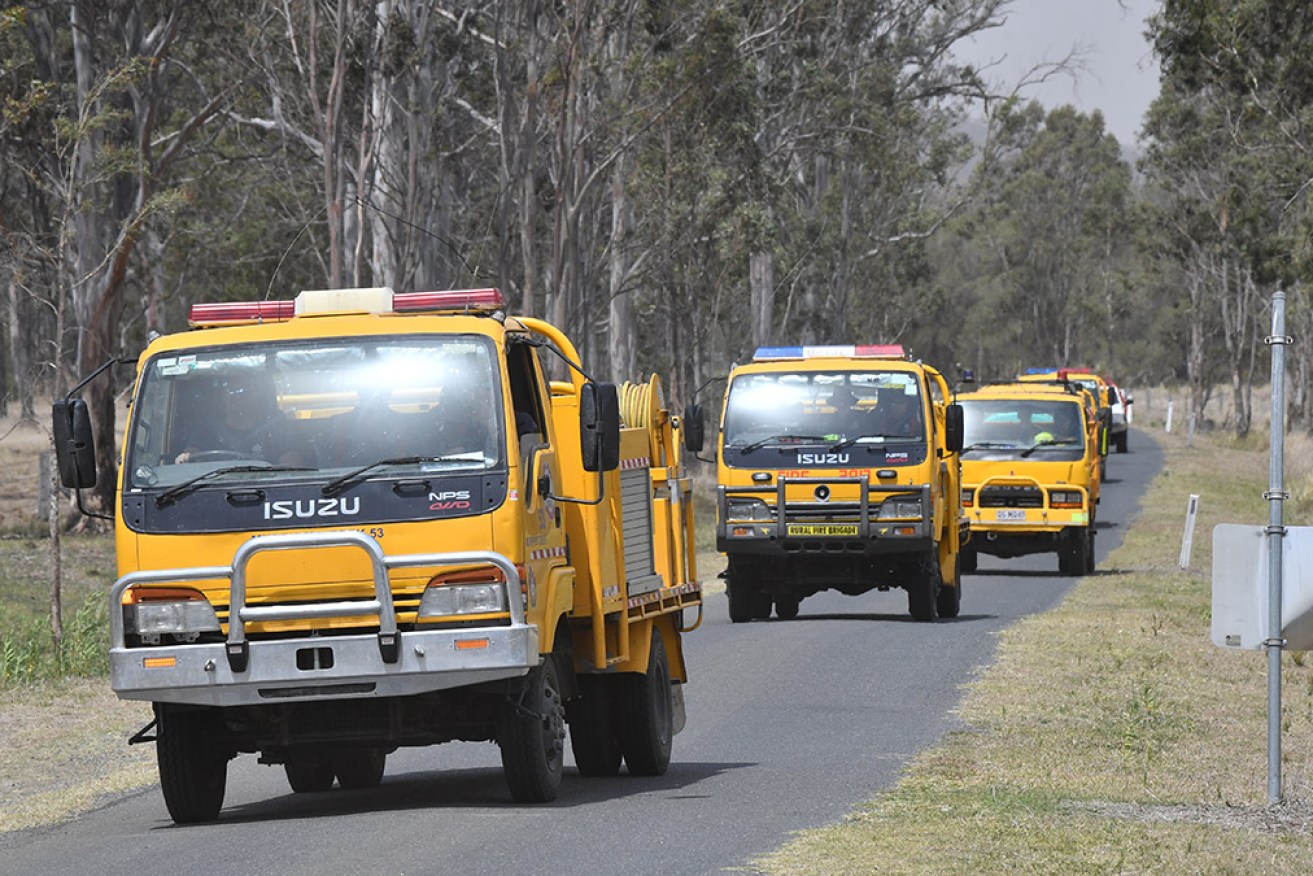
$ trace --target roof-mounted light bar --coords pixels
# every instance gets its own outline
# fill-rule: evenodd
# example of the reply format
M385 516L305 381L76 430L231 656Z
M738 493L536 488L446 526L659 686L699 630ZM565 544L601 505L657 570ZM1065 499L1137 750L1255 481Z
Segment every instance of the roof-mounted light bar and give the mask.
M904 349L899 343L885 345L836 345L773 347L759 347L754 354L754 361L825 358L875 358L898 359L907 358Z
M399 312L473 312L486 313L505 309L505 302L499 290L495 288L412 292L394 295L394 311Z
M504 310L505 304L500 292L495 288L397 293L386 287L328 290L308 290L300 293L295 301L283 300L247 302L201 303L191 305L188 320L192 327L214 327L286 321L298 316L356 313L402 313L406 314L467 313L488 314Z

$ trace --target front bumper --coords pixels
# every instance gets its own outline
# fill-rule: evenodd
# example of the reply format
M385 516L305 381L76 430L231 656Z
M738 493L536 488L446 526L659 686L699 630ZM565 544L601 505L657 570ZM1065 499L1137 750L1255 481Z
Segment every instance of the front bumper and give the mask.
M120 578L110 590L110 671L112 687L121 698L218 706L256 705L277 702L408 695L521 676L538 663L538 630L525 621L519 574L511 561L495 552L436 553L387 557L374 539L354 531L266 535L245 541L228 567L183 568L133 573ZM510 624L399 632L387 572L395 568L493 565L503 573ZM274 550L304 550L355 545L369 556L374 573L375 599L311 605L245 605L245 567L257 553ZM208 580L225 577L231 581L228 633L224 642L127 647L122 608L122 596L132 585ZM250 641L245 636L246 622L368 615L378 615L378 633L335 636L312 635Z
M872 485L867 477L811 477L789 478L781 476L773 487L741 487L723 486L718 487L717 550L729 554L782 557L811 554L842 554L858 557L925 551L934 544L934 512L930 485ZM748 496L760 499L773 493L775 502L767 520L728 520L728 505L731 497ZM788 487L814 486L827 497L838 487L857 485L857 501L833 501L815 495L816 501L788 500ZM919 517L879 518L882 500L895 496L919 499Z

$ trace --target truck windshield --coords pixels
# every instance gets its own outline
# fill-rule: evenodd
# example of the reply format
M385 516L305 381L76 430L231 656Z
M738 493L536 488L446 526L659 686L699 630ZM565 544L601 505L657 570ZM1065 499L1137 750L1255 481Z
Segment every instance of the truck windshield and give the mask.
M964 413L964 448L962 454L964 460L1005 460L1028 459L1040 461L1069 461L1081 459L1085 456L1086 437L1079 402L1032 399L1006 399L976 400L959 397Z
M843 372L779 372L742 374L730 386L724 420L723 441L726 456L747 463L749 454L760 464L770 464L755 454L789 452L801 446L876 451L896 446L900 458L906 458L909 447L925 444L924 401L914 373L875 370Z
M132 489L169 488L214 472L207 481L230 487L236 482L282 480L323 480L371 465L384 477L436 472L476 472L501 465L504 455L500 387L495 354L489 339L476 336L421 336L406 338L330 339L294 344L230 346L155 356L143 369L128 438L125 485Z

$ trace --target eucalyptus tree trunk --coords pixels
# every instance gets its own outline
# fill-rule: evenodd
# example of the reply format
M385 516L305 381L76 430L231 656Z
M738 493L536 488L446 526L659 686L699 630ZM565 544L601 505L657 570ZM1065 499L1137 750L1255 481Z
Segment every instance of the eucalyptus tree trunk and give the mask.
M772 343L772 331L774 296L773 255L768 251L756 251L749 256L749 268L750 309L752 317L752 341L754 347L767 346Z

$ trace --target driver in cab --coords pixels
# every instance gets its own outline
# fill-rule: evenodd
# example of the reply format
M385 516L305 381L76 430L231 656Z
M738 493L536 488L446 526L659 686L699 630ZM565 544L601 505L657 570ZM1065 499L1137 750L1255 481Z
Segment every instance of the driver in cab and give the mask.
M222 398L219 418L207 423L192 436L192 442L173 459L177 463L217 460L249 459L275 461L285 464L298 464L299 454L288 448L283 426L285 421L277 409L271 386L251 375L228 377L218 386Z

